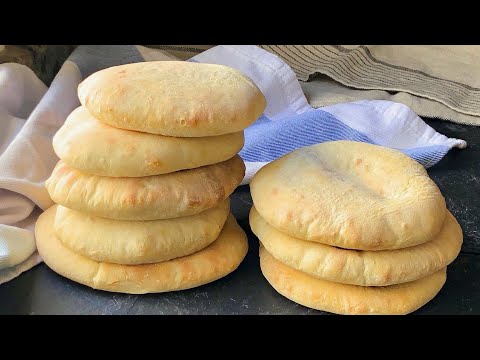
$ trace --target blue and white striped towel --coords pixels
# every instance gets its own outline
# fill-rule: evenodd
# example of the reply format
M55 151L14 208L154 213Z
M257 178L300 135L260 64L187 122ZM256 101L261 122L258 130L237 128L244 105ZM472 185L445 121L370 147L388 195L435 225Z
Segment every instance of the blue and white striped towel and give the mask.
M426 167L434 165L453 147L463 148L467 144L463 140L448 138L434 130L405 105L388 101L375 100L341 104L315 109L309 105L294 73L289 66L276 56L256 46L217 46L194 57L190 61L221 64L233 67L248 75L259 87L267 98L267 107L262 117L245 130L245 145L240 154L246 163L247 169L246 176L242 184L247 184L258 170L267 163L298 148L326 141L341 140L351 140L372 143L401 150Z

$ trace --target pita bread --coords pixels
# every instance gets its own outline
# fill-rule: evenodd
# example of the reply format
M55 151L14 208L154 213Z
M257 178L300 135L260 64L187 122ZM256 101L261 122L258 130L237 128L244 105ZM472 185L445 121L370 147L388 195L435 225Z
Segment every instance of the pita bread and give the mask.
M188 138L169 137L118 129L102 123L93 118L84 107L79 107L71 113L64 124L55 135L53 139L53 146L57 155L68 165L86 173L100 176L123 177L138 177L163 174L181 170L195 168L220 162L230 159L240 151L244 143L243 131L219 136Z
M413 281L433 273L449 265L459 254L463 239L461 227L449 211L445 223L440 233L432 241L412 247L396 250L372 251L362 251L342 249L318 243L301 240L282 233L277 230L264 221L253 207L250 213L250 223L252 230L257 236L269 254L286 265L314 277L338 283L366 286L385 286Z
M59 240L66 246L74 252L94 260L99 261L129 265L161 262L195 253L209 245L217 238L230 212L229 198L218 206L194 215L171 219L144 221L121 221L92 216L57 205L54 226L54 231Z
M306 307L338 314L361 315L401 315L410 313L418 309L434 298L443 286L446 280L446 267L432 274L415 281L401 284L383 287L366 287L336 283L312 277L304 273L289 267L276 259L261 246L260 251L260 263L262 272L267 280L277 292L289 299Z
M111 67L97 72L89 76L79 85L78 92L80 101L97 120L118 128L169 136L184 137L196 137L213 136L242 131L260 117L266 106L266 98L252 80L238 71L226 66L213 64L206 64L178 61L158 61L135 63Z
M365 143L349 141L334 141L301 148L286 155L264 166L254 177L250 185L253 201L258 212L273 227L293 237L348 249L369 250L390 250L408 247L427 242L434 238L442 228L446 213L445 201L439 189L429 177L423 166L399 151Z
M137 294L173 291L196 287L211 282L227 275L236 269L247 253L248 243L245 234L231 214L228 218L224 228L216 241L204 249L194 254L161 263L138 265L121 265L95 261L71 251L54 235L53 228L55 213L55 207L51 207L40 216L36 224L35 233L38 251L45 262L52 270L65 277L77 282L93 288L107 291Z
M245 166L242 159L238 155L224 162L193 169L155 176L135 178L122 178L102 177L83 173L67 165L61 161L57 164L50 177L46 182L46 187L53 201L58 204L91 215L120 220L158 220L192 215L217 206L227 198L242 181L245 171Z

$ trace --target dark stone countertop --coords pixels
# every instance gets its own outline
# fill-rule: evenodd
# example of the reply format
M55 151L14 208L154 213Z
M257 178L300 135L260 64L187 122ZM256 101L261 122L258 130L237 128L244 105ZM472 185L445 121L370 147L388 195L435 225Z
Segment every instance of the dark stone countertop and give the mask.
M248 227L248 212L252 203L247 185L237 189L232 196L232 211L248 235L250 247L247 257L235 272L222 279L194 289L160 294L134 295L117 294L94 290L61 277L42 264L11 281L0 286L0 314L328 314L298 305L276 293L263 277L259 269L258 252L258 241ZM480 218L480 153L478 145L480 141L480 127L471 127L433 120L427 120L430 125L445 135L465 139L469 145L465 150L453 150L438 164L428 170L431 176L441 189L446 199L448 207L459 221L464 233L464 243L461 254L448 269L446 284L437 296L414 314L480 314L480 235L478 225Z

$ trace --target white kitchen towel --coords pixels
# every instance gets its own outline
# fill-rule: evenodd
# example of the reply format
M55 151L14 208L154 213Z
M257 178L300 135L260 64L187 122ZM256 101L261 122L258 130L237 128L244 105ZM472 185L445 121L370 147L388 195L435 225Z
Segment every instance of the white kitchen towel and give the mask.
M35 252L32 228L39 212L53 204L43 185L58 160L52 149L51 141L53 136L71 111L79 105L76 90L81 80L92 73L106 67L127 63L157 60L173 60L172 56L163 52L132 45L104 46L79 46L65 63L47 91L44 85L27 69L19 65L9 64L0 65L0 222L0 273L0 283L7 281L41 261ZM309 105L291 68L278 57L256 46L216 46L194 57L191 61L224 64L242 71L253 79L266 96L268 104L263 116L245 131L246 141L241 154L247 165L247 174L243 183L248 183L259 168L273 159L299 147L328 140L347 139L369 142L400 149L426 166L431 166L439 160L453 147L466 147L464 140L448 138L438 133L426 124L406 106L388 101L361 101L315 109Z
M64 65L49 89L42 83L30 69L22 65L9 63L0 65L0 195L0 283L10 280L35 265L41 260L37 254L33 230L35 222L40 212L53 204L44 187L44 182L49 175L58 159L54 153L51 142L53 135L63 123L66 117L79 103L76 94L76 88L81 78L77 67L72 63Z

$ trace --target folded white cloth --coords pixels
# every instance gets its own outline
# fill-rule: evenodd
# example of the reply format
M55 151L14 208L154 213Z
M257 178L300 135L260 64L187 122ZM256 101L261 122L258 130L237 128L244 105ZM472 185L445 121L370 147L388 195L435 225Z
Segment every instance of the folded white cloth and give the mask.
M53 204L44 186L44 182L48 177L58 159L52 148L52 137L65 120L67 116L79 103L76 93L76 88L81 78L78 68L72 63L65 63L49 89L42 83L30 69L22 65L8 63L0 65L0 125L2 130L0 136L0 283L7 281L38 263L40 259L35 253L36 249L33 231L33 226L40 212L34 210L35 205L44 210Z
M78 106L77 87L81 80L95 71L114 65L149 60L173 60L172 56L162 52L131 45L115 46L79 46L64 64L48 90L29 69L21 65L9 64L0 64L0 283L7 281L38 263L40 259L35 251L33 225L40 212L53 204L43 185L59 158L54 154L51 142L53 136L71 111ZM255 46L218 46L197 55L191 61L225 64L244 72L254 80L266 96L268 105L263 116L253 125L245 131L246 141L241 154L247 165L247 174L243 183L248 183L259 168L270 161L298 147L329 140L346 139L369 142L400 149L426 166L434 165L452 147L463 147L467 144L462 140L448 138L438 133L426 124L406 106L388 101L363 101L314 109L309 105L291 68L278 57Z

